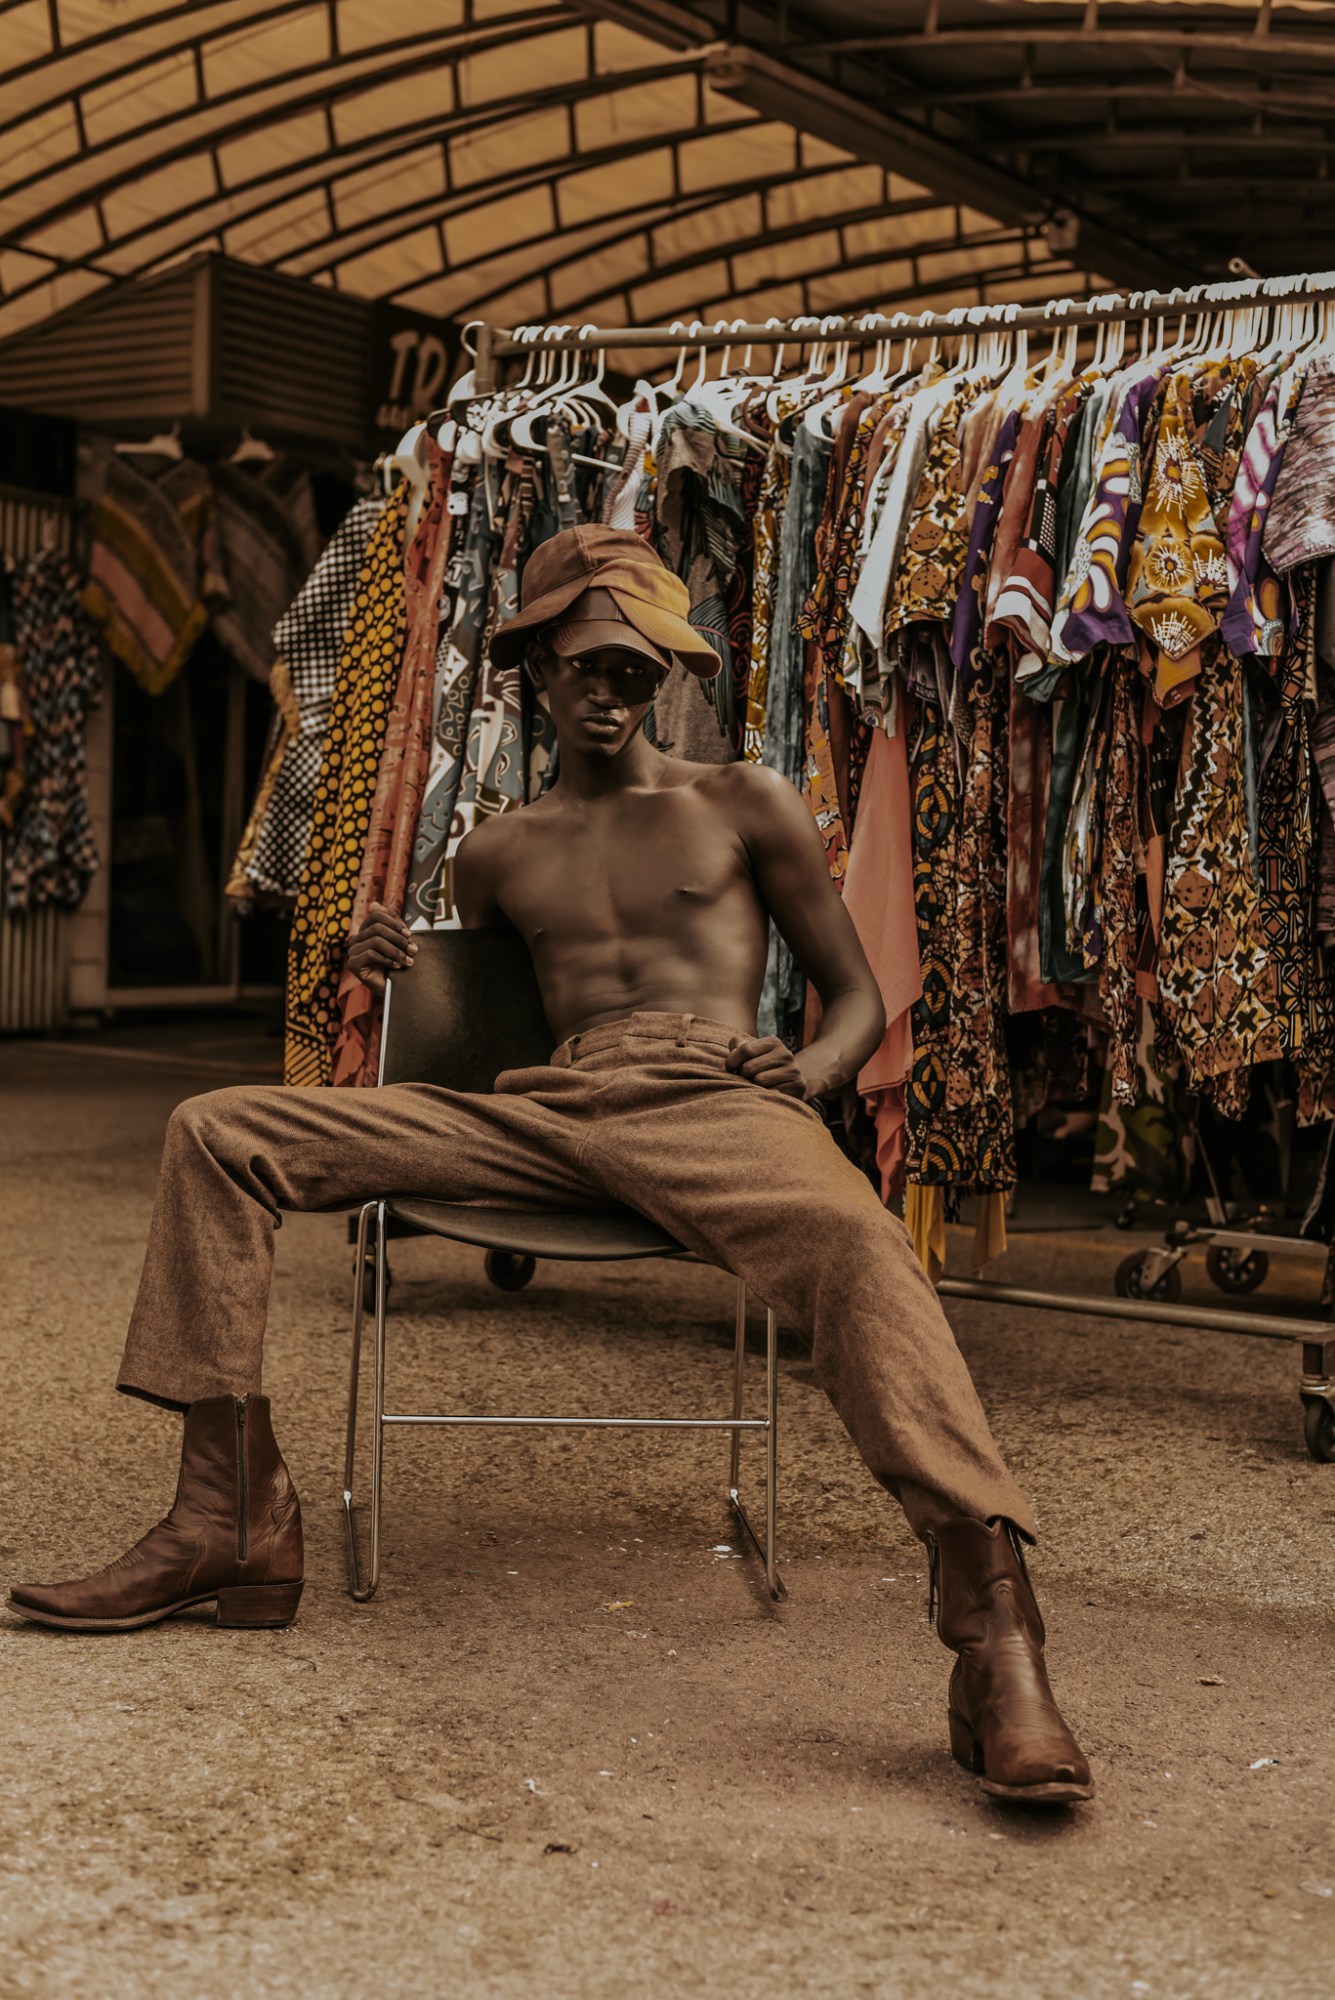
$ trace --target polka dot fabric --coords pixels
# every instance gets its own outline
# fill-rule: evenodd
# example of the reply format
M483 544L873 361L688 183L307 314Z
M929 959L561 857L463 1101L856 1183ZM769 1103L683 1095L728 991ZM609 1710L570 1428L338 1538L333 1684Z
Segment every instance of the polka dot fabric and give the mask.
M354 897L363 858L390 705L401 663L404 640L403 558L408 490L402 483L379 520L368 545L342 651L311 818L309 846L292 920L288 954L285 1082L296 1085L329 1085L332 1079L332 1052L337 1025L335 997L351 927Z

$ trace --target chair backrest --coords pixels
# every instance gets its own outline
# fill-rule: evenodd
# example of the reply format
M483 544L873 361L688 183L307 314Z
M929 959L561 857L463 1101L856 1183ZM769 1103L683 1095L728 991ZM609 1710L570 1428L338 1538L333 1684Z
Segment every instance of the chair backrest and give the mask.
M502 1070L547 1063L555 1042L545 1016L530 953L518 931L507 928L416 933L418 951L411 969L391 975L387 981L379 1083L424 1082L471 1093L489 1093Z

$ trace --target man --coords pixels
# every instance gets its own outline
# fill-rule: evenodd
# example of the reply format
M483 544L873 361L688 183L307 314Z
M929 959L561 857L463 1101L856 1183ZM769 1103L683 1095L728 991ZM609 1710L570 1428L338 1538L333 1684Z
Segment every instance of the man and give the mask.
M780 775L751 765L692 765L663 755L641 733L652 699L672 665L708 679L719 660L687 622L687 589L635 534L590 526L563 531L537 550L524 570L522 610L492 641L501 663L527 659L557 727L560 778L528 809L482 822L458 848L452 886L464 926L513 925L528 942L557 1048L548 1067L506 1073L487 1097L406 1084L373 1091L240 1088L183 1103L170 1120L144 1272L119 1376L120 1389L184 1410L186 1435L176 1500L167 1517L111 1568L76 1583L13 1590L13 1609L66 1630L130 1629L215 1598L220 1624L266 1626L292 1619L302 1587L301 1515L258 1388L274 1231L282 1210L324 1210L391 1193L496 1203L629 1203L746 1283L812 1339L816 1372L874 1474L898 1499L929 1551L939 1635L958 1655L947 1705L951 1748L995 1796L1063 1805L1091 1796L1090 1773L1046 1682L1043 1628L1020 1551L1034 1533L1030 1508L1003 1465L952 1335L903 1229L832 1140L813 1101L853 1078L884 1035L884 1008L805 803ZM817 989L824 1009L819 1034L799 1054L754 1033L772 915ZM417 945L400 917L379 907L349 946L349 964L373 987L410 968Z

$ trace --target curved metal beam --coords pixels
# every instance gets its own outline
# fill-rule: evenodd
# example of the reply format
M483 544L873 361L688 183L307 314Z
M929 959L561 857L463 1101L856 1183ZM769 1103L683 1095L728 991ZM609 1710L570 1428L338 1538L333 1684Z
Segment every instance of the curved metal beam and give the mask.
M509 46L515 40L540 39L554 30L546 14L530 33L487 33L459 51L456 29L384 44L385 51L399 59L377 64L375 48L349 58L298 66L285 74L284 82L327 78L318 88L277 97L272 83L249 84L139 125L132 136L177 130L191 122L205 124L208 113L265 99L262 106L185 138L79 189L77 193L24 222L25 231L45 227L70 210L101 199L145 174L216 149L303 111L328 110L347 97L419 72L424 54L436 47L451 71L467 56ZM488 103L468 110L513 116L525 108L541 108L580 89L592 96L682 72L680 58L645 70L612 73ZM64 177L88 163L124 149L128 135L121 134L8 184L6 200L42 183ZM457 115L457 84L453 84L456 105L447 116Z
M977 274L971 269L926 284L916 275L918 258L992 246L999 247L1032 241L1014 228L1000 225L996 231L979 232L971 236L946 236L908 245L897 251L892 248L850 259L844 258L773 282L802 286L806 298L809 286L836 273L878 269L889 263L903 262L913 267L916 276L906 295L919 296L958 284L966 288ZM605 294L606 286L572 301L562 308L562 315L574 318ZM615 289L628 292L636 288L635 279L618 282ZM748 289L731 286L726 297L734 297ZM641 283L659 278L660 273L647 273ZM728 251L720 246L717 256L727 260ZM1025 275L1034 275L1028 263L1022 265ZM707 301L700 300L700 309L703 314ZM484 294L475 307L486 303ZM678 275L689 276L689 269Z
M340 159L342 173L383 164L415 150L444 126L451 137L479 130L513 116L514 112L488 107L477 119L416 121L397 129L388 145L383 137L302 163L280 178L266 174L158 216L123 234L89 260L66 260L65 269L102 268L100 260L110 250L120 253L138 241L156 236L163 228L194 214L200 218L197 236L182 236L169 254L176 259L228 227L234 227L307 191L328 193L332 178L325 170L330 158ZM701 127L692 125L673 133L658 132L628 144L624 142L570 157L567 175L637 157L702 135L725 135L749 130L753 121L745 118ZM549 162L478 182L453 209L442 205L440 220L454 213L466 213L503 196L550 183L554 177ZM49 270L7 294L4 303L27 295L49 281ZM150 255L142 266L115 274L119 277L132 276L152 267L159 259ZM260 197L237 210L233 204L251 188ZM801 169L772 177L778 183L800 176ZM220 203L232 210L223 219L213 216Z
M686 203L632 204L597 221L501 243L475 257L451 263L442 275L455 276L486 263L496 256L511 256L525 249L550 246L553 253L545 264L535 266L529 277L558 269L567 260L560 250L561 239L606 222L614 224L622 215L641 217L652 208L656 221L641 220L572 254L579 257L613 250L663 221L674 223L720 209L737 200L822 177L830 168L811 168L792 174L776 174L730 182ZM870 205L857 210L815 216L739 238L721 238L677 259L647 267L635 282L657 281L723 256L756 253L768 247L896 215L926 212L956 206L929 195L918 199ZM348 253L334 251L310 265L303 247L301 276L333 269ZM413 227L469 211L456 209L444 216L439 201L425 206L416 216ZM384 247L404 232L397 230L375 238L366 248ZM278 268L290 262L280 258L271 261Z
M1085 29L1047 25L992 24L984 20L975 25L937 29L931 32L885 31L850 37L775 43L776 52L790 58L833 58L876 53L891 56L907 53L922 55L999 47L1065 48L1073 58L1099 52L1148 48L1201 49L1244 54L1254 60L1268 56L1297 58L1305 63L1315 56L1335 61L1335 40L1329 33L1305 35L1288 30L1261 36L1229 30L1133 24Z
M542 110L583 101L681 73L681 64L673 63L656 69L582 79L460 110L456 108L394 128L398 132L416 131L418 144L430 139L459 137ZM178 144L87 185L0 235L0 245L21 249L29 236L162 168L192 157L216 157L217 148L266 127L274 119L275 107L271 105ZM327 109L344 98L415 72L421 61L420 49L409 57L302 96L284 99L278 109L285 119L303 110ZM11 195L84 163L97 150L108 151L124 143L119 139L82 157L30 176L6 190ZM206 204L192 203L161 213L148 228L157 229L195 208L228 198L250 183L242 181L224 189L220 179L218 191ZM331 146L320 155L322 159L350 157L364 152L367 141ZM711 123L709 132L727 131L751 120ZM164 126L181 122L179 114L161 122ZM126 241L143 232L129 232L115 241ZM258 94L252 87L243 94L250 100Z

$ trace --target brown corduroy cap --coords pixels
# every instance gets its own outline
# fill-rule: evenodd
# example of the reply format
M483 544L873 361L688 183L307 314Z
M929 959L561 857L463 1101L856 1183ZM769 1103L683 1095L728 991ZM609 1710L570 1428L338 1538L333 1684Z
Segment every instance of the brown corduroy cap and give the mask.
M500 668L518 664L536 633L559 620L564 627L581 618L580 600L588 591L596 592L590 612L603 646L611 643L605 635L610 598L617 617L634 628L655 650L672 656L700 678L712 678L720 669L719 653L688 623L689 597L686 586L638 534L591 523L562 531L535 548L521 575L521 609L515 618L498 626L490 644L491 657Z

